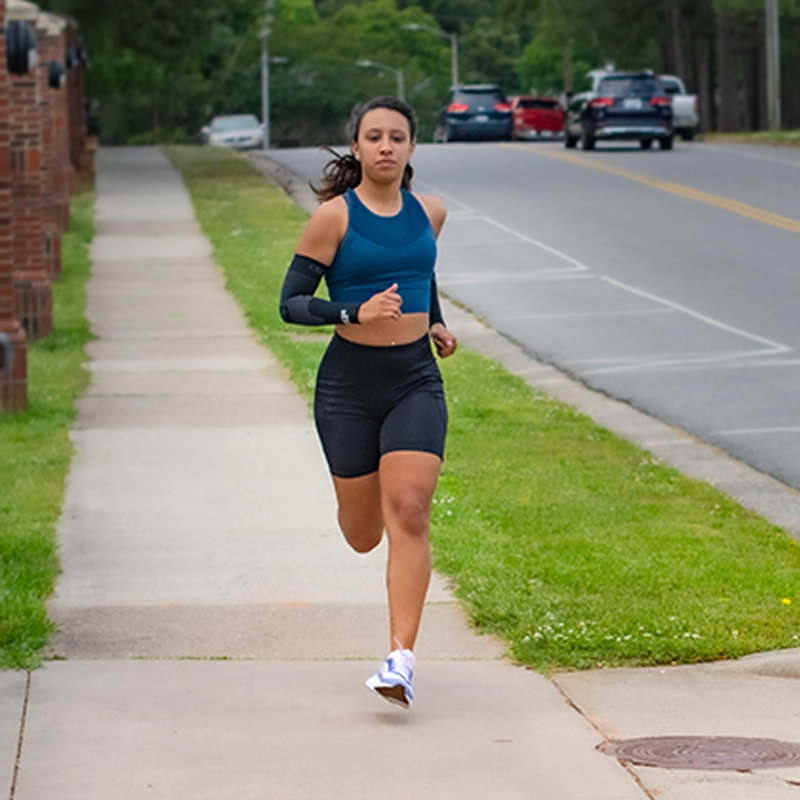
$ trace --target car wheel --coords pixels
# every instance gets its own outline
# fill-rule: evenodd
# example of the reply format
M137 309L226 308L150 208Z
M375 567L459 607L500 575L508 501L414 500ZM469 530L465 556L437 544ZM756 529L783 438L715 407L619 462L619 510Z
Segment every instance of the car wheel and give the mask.
M594 136L589 133L587 129L584 128L581 138L581 145L583 150L588 151L594 150L595 146L595 140Z
M564 143L566 148L570 149L574 149L576 146L578 141L578 137L571 136L566 130L564 133Z
M660 139L659 142L661 150L672 150L673 146L673 136L668 136Z
M682 130L680 134L682 141L690 142L694 140L695 133L694 129L686 129Z
M653 143L652 139L642 139L640 142L641 147L643 150L647 150L651 148Z

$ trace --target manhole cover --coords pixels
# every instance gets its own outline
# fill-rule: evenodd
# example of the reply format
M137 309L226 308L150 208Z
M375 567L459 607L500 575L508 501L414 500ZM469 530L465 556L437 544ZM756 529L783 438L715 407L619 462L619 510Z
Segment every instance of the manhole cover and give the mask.
M800 744L770 739L733 737L684 736L642 738L613 742L599 746L606 754L637 765L674 769L717 770L738 771L784 767L800 767Z

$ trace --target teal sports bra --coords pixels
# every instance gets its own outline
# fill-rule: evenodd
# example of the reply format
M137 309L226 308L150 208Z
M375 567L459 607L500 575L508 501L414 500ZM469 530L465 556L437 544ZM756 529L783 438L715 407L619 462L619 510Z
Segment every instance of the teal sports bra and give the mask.
M348 208L349 217L347 230L334 259L324 274L331 300L342 303L362 303L395 283L402 298L402 313L430 312L431 289L437 252L436 239L428 217L420 202L409 191L401 190L403 201L400 213L390 217L380 216L369 210L360 200L354 190L348 189L344 195Z

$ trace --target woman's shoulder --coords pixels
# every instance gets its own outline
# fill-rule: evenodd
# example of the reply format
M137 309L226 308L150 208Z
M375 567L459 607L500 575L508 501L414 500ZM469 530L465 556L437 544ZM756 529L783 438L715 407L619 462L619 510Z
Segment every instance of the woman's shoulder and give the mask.
M339 218L347 219L348 205L344 193L328 200L323 201L314 211L312 215L312 219L319 218L329 222Z
M447 211L446 207L441 199L434 195L423 195L415 194L413 195L422 206L426 213L437 236L445 221L447 215Z
M346 233L348 222L348 210L346 201L343 196L337 196L320 204L313 212L307 224L298 246L298 253L314 258L324 264L330 264L341 241Z
M309 221L308 226L315 230L337 231L342 235L348 224L348 205L343 194L323 202L314 210Z

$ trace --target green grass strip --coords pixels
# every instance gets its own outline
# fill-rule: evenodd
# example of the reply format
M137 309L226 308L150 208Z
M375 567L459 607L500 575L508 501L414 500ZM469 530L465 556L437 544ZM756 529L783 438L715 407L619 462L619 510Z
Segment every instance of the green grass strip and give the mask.
M47 618L46 602L54 588L59 569L56 531L73 451L69 433L76 414L75 402L89 382L84 348L91 335L85 316L86 301L85 284L89 274L88 246L93 234L94 192L85 191L71 198L71 228L62 238L62 278L53 284L53 334L28 346L28 410L19 413L0 415L0 577L0 668L33 668L41 662L41 653L55 627Z
M747 511L705 483L690 480L635 446L616 437L570 407L535 390L491 360L464 349L442 363L451 417L447 456L434 508L432 535L436 568L449 577L477 627L503 638L515 658L546 673L562 668L699 662L800 645L800 545L786 533ZM221 150L185 147L166 150L185 178L199 218L232 291L261 340L281 359L306 397L310 396L314 373L328 337L284 325L276 311L281 282L307 217L280 190L268 182L241 156Z

